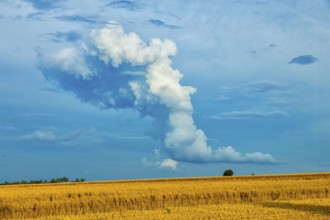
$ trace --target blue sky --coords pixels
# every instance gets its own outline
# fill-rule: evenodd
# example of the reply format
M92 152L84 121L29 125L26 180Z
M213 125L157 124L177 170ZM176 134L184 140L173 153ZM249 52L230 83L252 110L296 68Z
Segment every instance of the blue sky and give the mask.
M330 139L330 86L330 61L330 1L322 0L311 1L307 0L282 1L268 0L167 1L101 0L95 1L61 0L54 1L36 0L1 0L0 5L0 70L0 182L27 179L49 179L55 177L84 178L88 180L199 176L221 175L224 170L230 168L238 175L252 174L329 171Z

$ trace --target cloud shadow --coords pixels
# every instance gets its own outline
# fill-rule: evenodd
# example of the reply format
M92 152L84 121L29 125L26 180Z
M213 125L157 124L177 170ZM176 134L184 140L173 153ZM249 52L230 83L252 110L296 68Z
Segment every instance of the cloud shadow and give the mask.
M330 207L326 205L305 204L295 204L287 202L267 202L262 204L264 205L262 206L272 208L287 209L299 211L301 211L313 213L328 216L330 216Z

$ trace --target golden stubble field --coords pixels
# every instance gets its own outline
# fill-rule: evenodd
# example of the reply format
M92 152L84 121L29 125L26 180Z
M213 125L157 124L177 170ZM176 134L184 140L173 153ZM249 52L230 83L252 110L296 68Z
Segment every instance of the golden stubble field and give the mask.
M175 179L164 179L121 181L50 184L28 185L16 185L0 186L0 219L36 219L40 220L63 219L145 219L301 219L330 219L330 173L315 173L311 174L273 175L230 177L189 178Z

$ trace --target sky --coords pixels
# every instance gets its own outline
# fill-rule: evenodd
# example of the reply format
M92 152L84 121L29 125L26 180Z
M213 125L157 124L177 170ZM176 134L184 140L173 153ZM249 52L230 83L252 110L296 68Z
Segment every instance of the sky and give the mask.
M0 182L25 180L48 179L65 176L71 179L82 178L89 180L133 179L223 175L223 170L232 169L236 175L265 174L330 171L330 147L330 74L330 0L212 0L208 1L196 0L97 0L93 1L71 0L0 0Z

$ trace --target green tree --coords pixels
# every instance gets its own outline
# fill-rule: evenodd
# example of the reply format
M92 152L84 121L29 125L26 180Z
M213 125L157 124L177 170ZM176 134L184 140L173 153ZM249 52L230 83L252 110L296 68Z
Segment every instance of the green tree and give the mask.
M233 172L231 169L228 169L224 171L223 176L233 176L234 173Z
M50 180L49 183L57 183L58 181L54 178Z
M69 178L65 177L61 177L63 178L59 178L58 177L57 182L69 182Z

